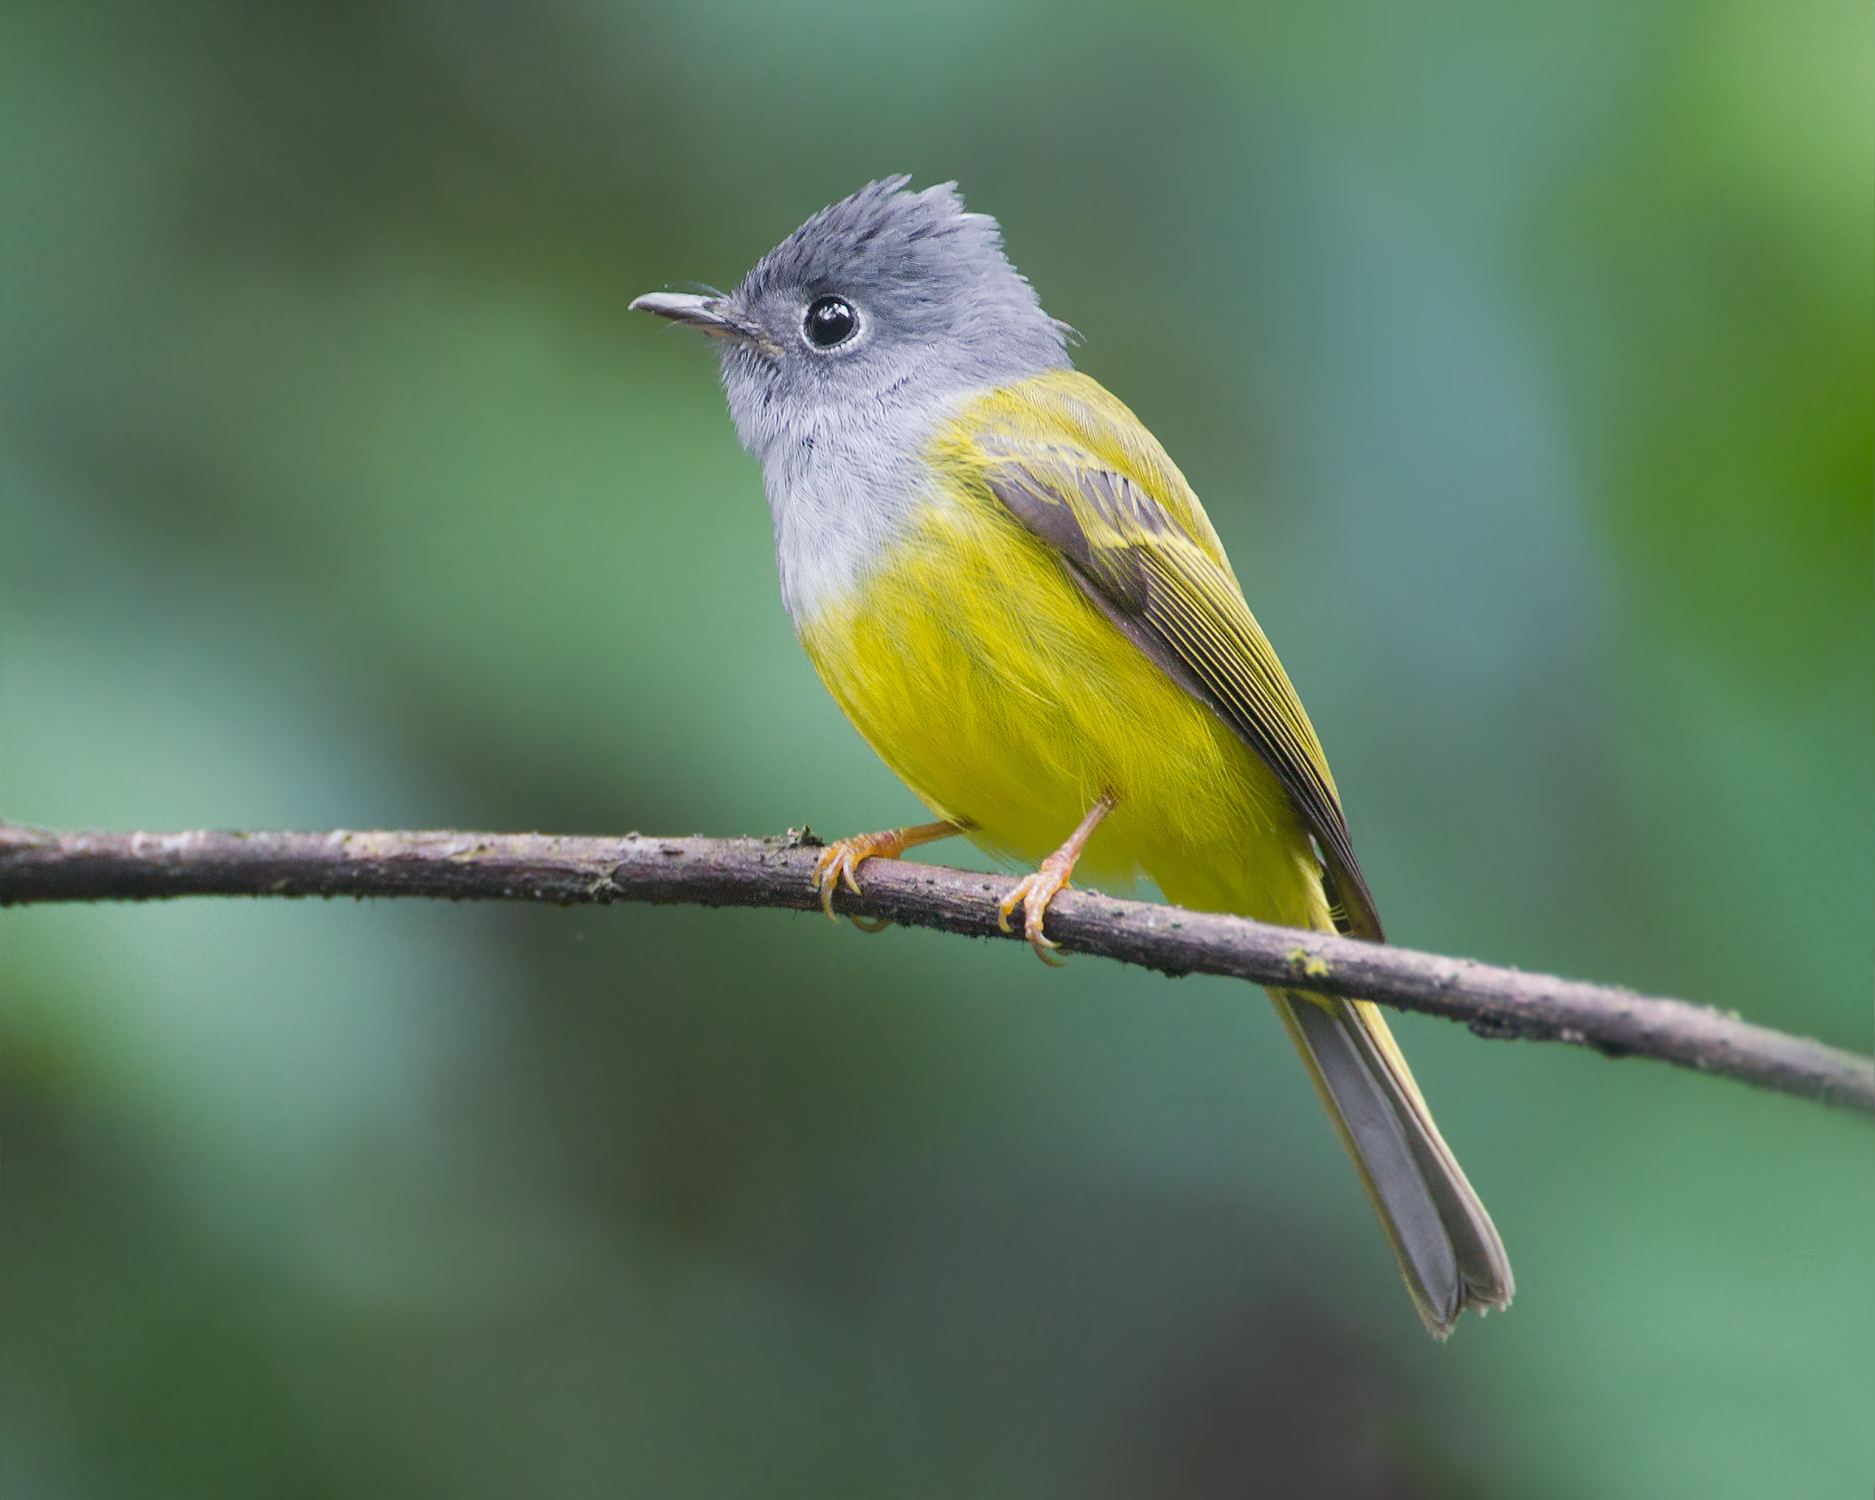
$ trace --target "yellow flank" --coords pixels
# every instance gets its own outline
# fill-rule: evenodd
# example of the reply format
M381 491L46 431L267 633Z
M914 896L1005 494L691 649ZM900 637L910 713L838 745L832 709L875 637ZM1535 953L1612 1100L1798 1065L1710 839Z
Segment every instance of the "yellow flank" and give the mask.
M1059 371L981 398L935 435L926 454L933 476L930 501L844 598L827 602L801 625L802 642L832 695L887 764L938 816L965 824L984 848L1032 866L1060 845L1103 791L1117 792L1120 803L1094 835L1078 868L1090 883L1125 886L1142 870L1176 904L1320 930L1331 926L1309 837L1275 775L1220 719L1166 676L1080 592L1050 548L1013 518L985 485L978 436L999 430L1071 449L1139 484L1228 570L1219 544L1195 496L1154 439L1123 405L1086 376Z

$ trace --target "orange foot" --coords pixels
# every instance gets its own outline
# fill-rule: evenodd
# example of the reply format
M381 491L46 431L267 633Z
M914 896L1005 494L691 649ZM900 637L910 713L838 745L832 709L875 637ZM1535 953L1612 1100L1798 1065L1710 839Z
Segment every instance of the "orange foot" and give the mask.
M875 857L895 858L910 848L952 836L961 831L961 825L947 821L862 835L835 841L824 848L817 861L813 877L813 888L819 893L824 910L831 920L840 920L833 908L833 897L842 883L855 895L862 894L856 876L857 869L865 860ZM883 919L874 926L855 916L854 922L865 930L878 931L891 923Z
M1024 909L1024 935L1040 959L1056 967L1066 962L1052 954L1059 946L1045 936L1043 925L1046 909L1056 894L1068 886L1073 869L1093 832L1117 803L1118 797L1110 792L1102 795L1063 846L1045 858L1036 872L1023 878L998 904L998 924L1003 932L1011 931L1010 918L1018 904Z
M1006 933L1011 931L1010 917L1019 904L1024 910L1024 934L1039 958L1053 966L1063 966L1066 960L1053 955L1059 945L1044 935L1043 924L1046 908L1055 895L1068 886L1074 860L1058 852L1047 857L1036 872L1024 877L998 904L998 926Z

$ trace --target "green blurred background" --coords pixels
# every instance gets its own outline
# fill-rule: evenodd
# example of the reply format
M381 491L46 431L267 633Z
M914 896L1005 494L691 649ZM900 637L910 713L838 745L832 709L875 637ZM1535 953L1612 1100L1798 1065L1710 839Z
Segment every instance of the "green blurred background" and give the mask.
M1870 1046L1872 13L1865 4L1624 1L1138 7L974 0L920 10L838 3L4 3L0 34L0 814L45 825L860 831L918 812L817 686L780 610L756 465L737 449L706 350L625 305L689 277L725 286L810 211L891 170L961 182L1105 381L1160 435L1196 484L1332 753L1364 864L1397 941L1689 996L1858 1049ZM1518 1266L1517 1308L1430 1345L1289 1045L1257 992L895 930L880 939L783 913L199 903L0 913L4 1493L25 1496L1861 1496L1875 1466L1875 1163L1865 1122L1666 1069L1403 1019L1402 1039Z

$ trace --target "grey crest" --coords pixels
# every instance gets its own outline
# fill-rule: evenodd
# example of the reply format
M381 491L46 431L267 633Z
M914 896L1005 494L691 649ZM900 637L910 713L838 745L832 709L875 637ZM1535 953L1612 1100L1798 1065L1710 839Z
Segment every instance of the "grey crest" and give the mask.
M744 444L763 456L791 419L817 426L826 406L850 402L919 404L938 393L990 388L1066 365L1066 328L1043 312L1036 292L1007 260L995 219L966 211L953 182L910 193L904 175L874 182L812 216L758 263L727 300L726 312L764 337L723 339L720 348L726 394ZM845 299L858 317L858 330L848 342L832 349L818 349L803 333L806 309L827 295Z

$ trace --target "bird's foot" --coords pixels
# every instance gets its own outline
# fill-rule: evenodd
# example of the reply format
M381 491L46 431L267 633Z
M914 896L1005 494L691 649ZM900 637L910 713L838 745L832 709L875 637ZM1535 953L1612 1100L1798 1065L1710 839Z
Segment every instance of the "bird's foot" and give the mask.
M831 920L840 920L833 908L834 895L842 884L855 896L863 894L855 873L865 860L876 857L896 858L910 848L950 836L960 831L960 825L948 821L854 836L825 845L817 860L813 877L813 887L820 896L823 909ZM876 932L891 924L889 919L865 920L854 916L854 924L869 932Z
M1006 933L1011 931L1011 917L1018 905L1023 907L1023 934L1039 958L1052 966L1063 966L1065 959L1055 956L1058 945L1045 935L1043 926L1046 909L1056 894L1067 887L1075 861L1075 856L1064 849L1046 857L1036 872L1022 878L998 904L998 926Z
M856 875L857 869L865 860L878 856L895 858L905 849L898 829L862 835L834 841L822 850L816 862L813 883L827 916L836 921L840 920L832 907L834 895L843 883L854 896L862 894Z
M1047 907L1057 893L1066 888L1073 870L1094 831L1119 801L1118 793L1110 789L1098 798L1063 846L1045 858L1035 873L1025 877L998 903L998 920L1001 931L1010 932L1010 918L1018 903L1024 908L1024 935L1038 957L1056 967L1066 961L1052 955L1059 946L1044 935L1043 922Z

